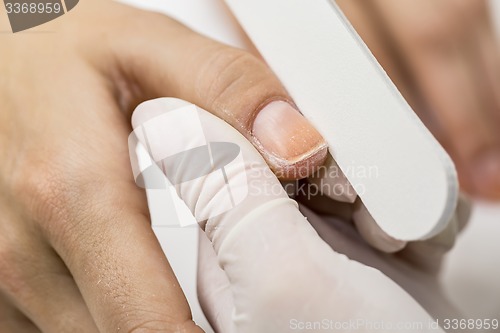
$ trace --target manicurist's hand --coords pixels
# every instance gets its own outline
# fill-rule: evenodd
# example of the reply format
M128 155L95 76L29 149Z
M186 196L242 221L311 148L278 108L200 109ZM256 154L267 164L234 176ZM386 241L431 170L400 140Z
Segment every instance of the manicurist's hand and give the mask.
M197 332L201 331L192 321L186 300L151 229L144 192L135 185L130 165L127 139L130 132L130 113L140 101L161 96L176 96L196 103L233 126L254 145L281 178L299 178L307 175L314 166L322 163L326 155L326 147L322 138L293 107L285 90L266 66L251 55L204 38L175 21L162 15L145 12L112 2L86 0L66 15L37 29L17 34L0 34L0 250L0 332ZM7 14L0 8L0 30L8 30Z
M303 205L299 211L297 203L290 198L258 152L244 137L222 120L191 104L178 99L166 98L144 102L133 113L134 138L155 162L134 163L134 176L157 188L162 184L160 173L164 172L201 226L198 277L198 294L205 313L216 332L260 333L275 333L331 330L365 332L373 332L373 322L394 326L406 323L418 323L415 332L442 332L437 325L431 327L432 318L446 318L463 317L446 298L437 278L443 255L452 247L456 235L468 218L468 206L461 199L454 217L440 234L426 241L406 243L392 239L378 228L358 199L353 205L345 202L350 198L334 196L331 186L320 186L321 195L311 182L297 198ZM211 150L211 163L203 152L203 142L208 142ZM192 121L174 122L187 113Z
M499 38L494 34L487 0L336 0L351 22L414 109L449 153L457 166L462 188L477 196L490 199L500 199L500 57Z

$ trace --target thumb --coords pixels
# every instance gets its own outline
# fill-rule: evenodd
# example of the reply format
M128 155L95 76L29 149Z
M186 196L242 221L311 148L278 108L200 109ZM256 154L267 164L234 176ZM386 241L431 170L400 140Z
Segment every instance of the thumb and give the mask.
M324 162L327 152L326 144L322 137L304 117L299 113L290 97L272 71L260 60L245 51L227 46L200 35L172 19L161 15L141 11L149 23L143 26L133 25L123 28L113 47L119 67L125 74L125 79L140 87L139 101L160 97L176 97L192 102L229 123L248 139L260 152L277 176L282 179L294 179L307 177L314 168ZM135 9L133 15L138 16Z
M326 318L336 322L348 323L351 318L362 318L368 322L381 321L394 323L415 321L427 323L431 318L406 292L378 271L351 260L333 251L318 235L297 208L296 203L289 198L274 175L269 170L258 152L240 135L221 120L188 103L175 99L159 99L140 104L133 116L134 133L176 187L177 193L200 223L213 246L217 260L227 277L232 296L233 308L230 316L218 314L219 320L231 318L232 323L215 322L221 327L229 327L233 324L238 332L284 332L301 325L298 321L318 322ZM360 331L370 331L365 327L360 327ZM420 332L432 331L424 328Z

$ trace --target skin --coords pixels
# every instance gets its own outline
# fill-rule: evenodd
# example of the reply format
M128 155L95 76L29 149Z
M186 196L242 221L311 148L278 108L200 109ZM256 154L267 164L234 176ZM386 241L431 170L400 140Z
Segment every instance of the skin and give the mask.
M360 0L338 0L337 2L370 49L420 117L448 152L456 164L462 188L473 195L492 200L500 198L500 50L491 21L487 0L405 0L401 1L381 0L366 1Z
M127 137L130 132L130 113L139 102L159 96L175 96L197 104L228 122L252 142L252 125L257 113L271 100L290 101L290 97L269 69L257 58L245 52L227 47L196 34L177 22L162 15L140 11L113 2L88 0L63 17L33 30L52 31L47 33L0 34L0 77L0 212L0 332L129 332L201 332L192 321L188 305L173 273L150 227L147 205L144 194L134 183L128 157ZM5 12L0 12L0 30L9 30ZM316 138L309 149L314 150L319 145Z

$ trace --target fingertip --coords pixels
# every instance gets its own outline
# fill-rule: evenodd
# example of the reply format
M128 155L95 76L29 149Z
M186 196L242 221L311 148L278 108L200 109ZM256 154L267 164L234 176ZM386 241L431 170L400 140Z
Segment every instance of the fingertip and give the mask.
M301 179L310 175L314 170L325 162L327 155L327 146L326 142L321 135L304 116L301 115L295 108L285 101L278 100L271 102L259 111L253 123L251 140L263 155L278 178L285 180Z

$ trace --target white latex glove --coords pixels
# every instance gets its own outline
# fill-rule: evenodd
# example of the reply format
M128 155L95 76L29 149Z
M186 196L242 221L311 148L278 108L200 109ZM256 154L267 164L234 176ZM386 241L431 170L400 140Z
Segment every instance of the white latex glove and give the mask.
M427 326L433 318L403 289L381 272L335 251L322 239L299 210L297 204L289 198L258 152L243 136L226 123L211 114L177 99L158 99L141 104L133 114L133 124L139 140L148 150L153 159L164 170L172 183L176 185L177 192L199 222L209 241L200 245L199 295L206 314L217 332L270 332L275 333L301 330L299 323L327 320L344 323L359 319L364 321L392 324L421 322L423 327L418 332L442 332ZM311 212L306 212L326 240L345 249L352 248L360 259L376 259L389 268L397 267L364 245L356 246L359 239L356 233L335 230L333 223L326 223ZM217 150L217 145L211 145L212 162L203 160L201 153L182 153L199 145L204 141L208 143L235 143L241 154L234 158L234 150ZM191 124L167 121L168 116L180 108L187 113L195 110L203 130L196 135ZM416 269L408 269L400 275L410 280L423 278L424 273L419 276L411 276ZM360 326L357 332L372 332L373 328ZM135 168L136 177L142 171ZM346 223L336 223L348 227Z

